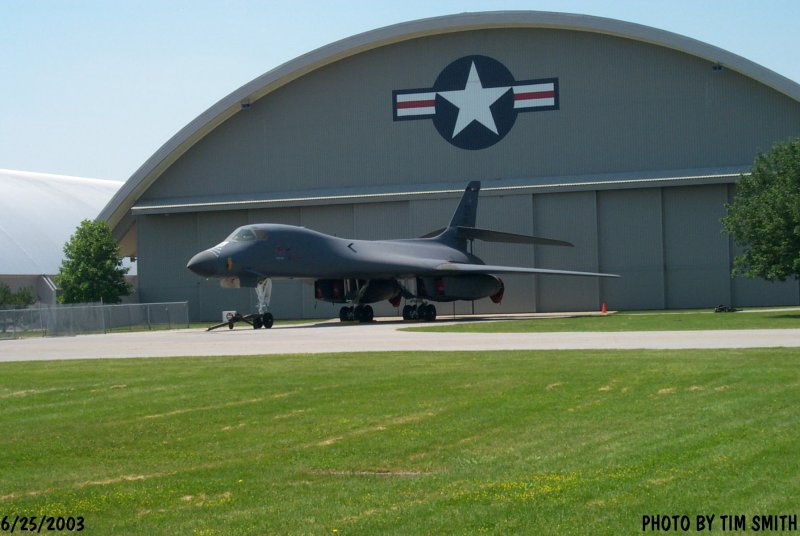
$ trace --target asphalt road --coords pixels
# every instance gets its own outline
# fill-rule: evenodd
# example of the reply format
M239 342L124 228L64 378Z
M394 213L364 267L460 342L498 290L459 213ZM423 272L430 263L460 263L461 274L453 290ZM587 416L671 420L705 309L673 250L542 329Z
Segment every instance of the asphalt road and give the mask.
M379 351L449 351L525 349L536 350L559 349L656 349L786 347L800 347L800 329L786 330L687 331L577 333L427 333L398 331L409 324L391 319L380 319L372 324L341 324L338 320L313 324L283 325L268 329L255 330L246 326L232 330L222 329L209 332L201 329L143 332L0 340L0 362L66 359L243 355Z

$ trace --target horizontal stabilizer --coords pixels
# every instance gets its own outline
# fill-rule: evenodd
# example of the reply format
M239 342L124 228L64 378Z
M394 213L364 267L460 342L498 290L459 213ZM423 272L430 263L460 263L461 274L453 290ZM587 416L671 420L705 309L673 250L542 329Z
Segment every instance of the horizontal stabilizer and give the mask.
M599 273L536 268L516 267L476 264L448 263L439 264L435 269L438 272L454 274L477 273L489 274L518 273L549 275L581 276L596 277L606 277L617 278L621 276L615 274Z
M470 240L475 239L490 242L497 242L524 244L547 245L575 247L572 243L565 241L511 233L497 231L472 227L457 226L458 237Z

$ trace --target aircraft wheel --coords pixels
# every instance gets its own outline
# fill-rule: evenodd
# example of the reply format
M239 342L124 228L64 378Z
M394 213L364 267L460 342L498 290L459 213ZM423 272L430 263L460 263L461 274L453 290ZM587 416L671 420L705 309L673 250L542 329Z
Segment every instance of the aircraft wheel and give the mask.
M362 309L358 315L357 313L357 318L360 322L365 323L372 322L374 318L374 313L373 309L369 304L364 306L360 306L355 310Z
M272 328L272 327L274 323L274 318L272 314L270 313L266 313L262 315L262 326L268 329Z
M348 319L348 309L350 308L342 306L339 313L339 318L341 322L347 321Z
M429 307L431 307L427 304L423 304L419 306L418 311L418 320L423 321L428 321L429 313Z
M431 304L424 307L424 315L420 315L426 321L430 322L436 319L437 312L435 306Z
M229 322L228 325L229 330L232 330L234 328L234 324L233 322Z
M359 305L354 308L353 317L356 320L361 323L371 322L373 318L373 311L371 306L367 305Z
M412 306L407 304L403 308L402 312L402 316L403 320L410 320L411 318L411 314Z
M256 329L261 329L263 325L262 317L260 315L256 315L253 319L253 328Z

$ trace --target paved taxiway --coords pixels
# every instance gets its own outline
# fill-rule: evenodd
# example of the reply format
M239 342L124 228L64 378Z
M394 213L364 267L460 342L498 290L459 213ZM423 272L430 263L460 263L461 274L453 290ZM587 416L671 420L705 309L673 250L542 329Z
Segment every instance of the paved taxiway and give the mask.
M400 331L410 325L393 319L381 319L371 324L341 324L338 320L311 324L282 325L269 329L254 330L245 326L233 330L221 329L209 332L202 329L186 329L167 331L122 333L8 340L0 340L0 362L65 359L237 355L379 351L425 351L587 349L654 349L788 347L800 347L800 330L685 331L576 333L438 333Z

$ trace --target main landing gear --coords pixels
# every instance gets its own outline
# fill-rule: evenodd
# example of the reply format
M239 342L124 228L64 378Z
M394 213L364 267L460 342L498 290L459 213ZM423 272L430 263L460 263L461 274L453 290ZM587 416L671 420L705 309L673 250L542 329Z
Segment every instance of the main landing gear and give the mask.
M437 313L435 305L425 303L412 305L408 304L403 307L402 315L404 320L416 320L430 322L436 319ZM356 321L363 323L372 322L374 315L373 308L369 305L358 305L356 306L345 306L340 309L339 318L341 322Z
M369 305L358 305L356 306L345 306L340 309L339 316L340 321L344 322L347 321L357 321L361 323L373 322L374 314L373 308Z
M433 321L436 319L437 312L435 306L431 304L423 304L413 305L408 304L403 307L402 315L404 320L419 320L428 322Z

